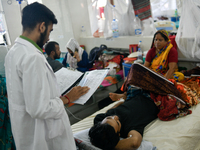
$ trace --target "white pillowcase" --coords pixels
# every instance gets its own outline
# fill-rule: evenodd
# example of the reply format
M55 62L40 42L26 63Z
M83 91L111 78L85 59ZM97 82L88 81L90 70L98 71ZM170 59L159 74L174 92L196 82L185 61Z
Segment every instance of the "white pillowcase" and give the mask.
M91 150L100 150L100 149L92 145L89 138L88 133L90 129L91 128L87 129L86 129L74 134L74 136L75 138L80 140L84 142L84 144L88 145L86 146L91 148L89 149ZM140 146L137 150L157 150L157 148L153 146L153 145L152 143L148 141L142 140L142 142Z

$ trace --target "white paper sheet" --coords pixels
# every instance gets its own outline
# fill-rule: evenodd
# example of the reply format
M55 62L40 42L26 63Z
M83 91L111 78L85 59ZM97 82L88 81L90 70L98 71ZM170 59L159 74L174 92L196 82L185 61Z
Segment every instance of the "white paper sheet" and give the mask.
M61 94L63 93L77 81L83 74L83 73L76 70L72 70L62 67L64 68L62 68L56 72L55 73L57 79L57 83L58 83Z
M83 104L87 102L92 95L97 89L102 82L106 76L109 70L107 69L103 69L99 70L95 70L86 72L79 84L78 86L87 86L91 89L84 95L82 96L77 100L73 102L79 104L80 104L84 105Z

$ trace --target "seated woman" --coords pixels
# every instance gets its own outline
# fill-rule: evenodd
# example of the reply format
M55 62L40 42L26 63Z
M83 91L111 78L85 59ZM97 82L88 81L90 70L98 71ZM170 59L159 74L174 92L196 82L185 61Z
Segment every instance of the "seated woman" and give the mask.
M63 60L62 64L67 67L68 66L82 72L88 71L88 65L89 59L88 61L88 56L87 52L82 49L76 40L71 38L68 42L66 46L66 47L68 51L68 52L65 56L64 60Z
M154 35L154 37L152 43L151 49L148 51L144 65L144 66L149 68L160 74L164 75L165 78L170 79L172 78L176 80L176 81L180 81L184 79L184 75L182 73L178 72L178 64L177 66L178 58L178 54L177 50L173 47L169 38L166 30L158 30Z

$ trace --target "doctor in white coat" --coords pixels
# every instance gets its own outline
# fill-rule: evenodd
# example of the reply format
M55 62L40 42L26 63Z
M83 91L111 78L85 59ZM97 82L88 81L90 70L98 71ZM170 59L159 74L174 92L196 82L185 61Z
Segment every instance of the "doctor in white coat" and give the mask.
M53 24L58 23L52 11L42 4L36 3L32 3L24 8L22 14L22 18L23 34L17 38L13 47L9 51L6 57L5 62L6 76L8 96L10 114L12 130L17 150L75 150L76 148L69 120L63 104L72 102L84 94L88 92L89 88L87 87L74 87L67 95L60 98L60 92L56 84L56 78L52 69L46 60L41 48L49 39L50 32L53 30Z

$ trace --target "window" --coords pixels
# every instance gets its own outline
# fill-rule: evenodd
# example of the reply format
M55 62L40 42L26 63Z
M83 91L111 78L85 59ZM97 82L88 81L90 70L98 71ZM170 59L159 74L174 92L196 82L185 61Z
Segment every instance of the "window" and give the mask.
M10 45L11 44L10 40L9 35L7 32L6 27L7 29L6 25L4 13L1 1L0 2L0 44L3 45L1 44L5 45L9 44Z
M6 32L4 26L2 13L1 11L0 16L0 44L4 43L4 39L3 36L5 33Z
M36 2L42 3L42 0L26 0L28 1L28 5L29 4Z
M159 17L164 16L169 18L170 17L175 15L175 11L177 8L176 1L174 0L149 0L151 1L151 5L152 15L155 21L156 19L157 21L157 17Z

